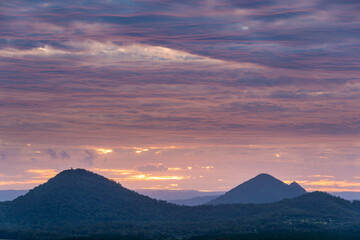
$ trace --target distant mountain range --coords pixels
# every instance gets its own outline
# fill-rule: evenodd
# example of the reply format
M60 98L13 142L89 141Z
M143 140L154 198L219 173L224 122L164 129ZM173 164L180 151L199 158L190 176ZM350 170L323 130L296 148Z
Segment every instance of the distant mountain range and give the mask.
M214 199L218 198L221 195L212 195L208 196L196 197L188 199L173 200L169 200L166 202L173 203L178 205L189 206L196 206L203 205L209 202Z
M200 197L214 196L218 196L225 193L224 191L220 191L206 192L194 190L175 190L143 189L134 190L139 193L150 197L155 199L167 201L182 200L183 200Z
M163 200L172 203L180 205L191 206L195 206L205 204L212 200L217 198L226 193L225 191L216 191L208 192L193 190L174 190L152 189L136 189L135 191L143 195L159 200ZM10 201L22 195L26 194L30 190L0 190L0 202L5 201ZM360 192L329 192L330 194L341 197L341 198L352 201L355 200L360 200ZM298 186L300 193L303 193L303 188L295 182L289 185ZM244 193L238 192L238 195L244 195ZM291 195L283 198L291 198ZM248 202L252 204L252 201Z
M41 185L12 201L0 203L0 238L24 238L31 235L30 239L41 238L46 239L94 234L144 234L151 237L182 238L196 234L220 234L261 231L304 231L313 230L322 231L334 229L360 229L360 201L351 202L320 192L306 193L298 197L267 204L243 204L205 205L194 207L180 206L156 200L127 189L115 182L99 175L82 169L63 171L46 183ZM268 180L272 183L276 181L268 176L260 176L260 180ZM258 182L259 176L252 181Z
M159 200L163 200L168 202L180 205L191 206L196 206L200 205L205 204L214 199L225 193L226 192L221 191L207 192L202 192L195 190L166 190L144 189L135 190L135 191L146 196ZM18 197L26 194L30 190L0 190L0 202L5 201L9 201L13 200ZM360 200L360 192L329 192L330 194L341 197L341 198L352 201L355 200Z
M5 201L9 201L13 200L18 197L22 195L24 195L30 190L0 190L0 202Z
M344 191L346 192L328 192L331 194L342 198L348 200L352 201L355 200L359 200L360 202L360 192L348 192Z

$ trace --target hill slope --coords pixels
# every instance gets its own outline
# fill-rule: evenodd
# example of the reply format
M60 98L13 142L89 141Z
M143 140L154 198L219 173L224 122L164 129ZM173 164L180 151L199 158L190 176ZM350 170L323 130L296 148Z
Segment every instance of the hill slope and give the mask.
M37 222L42 223L48 222L52 224L59 223L68 223L73 222L82 223L97 222L139 220L145 220L157 218L161 220L164 216L167 208L173 208L173 205L155 200L124 188L119 184L106 178L91 172L81 169L63 171L46 183L39 186L30 191L25 195L18 198L10 202L3 203L3 209L8 218L12 223L21 224L32 224Z
M228 192L209 202L209 204L215 205L220 204L250 203L269 203L278 201L284 199L297 197L307 192L299 185L295 182L289 185L288 185L281 181L268 174L259 174L259 175L245 182L234 188Z

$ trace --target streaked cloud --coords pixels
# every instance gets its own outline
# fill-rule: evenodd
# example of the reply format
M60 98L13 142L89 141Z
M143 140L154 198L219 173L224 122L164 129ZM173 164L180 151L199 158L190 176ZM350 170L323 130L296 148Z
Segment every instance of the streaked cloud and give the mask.
M313 178L333 178L336 176L328 175L311 175L308 177Z
M97 148L98 149L94 149L100 154L108 154L113 152L113 150L111 149Z
M130 188L171 188L184 189L188 188L222 190L231 188L261 172L267 172L282 179L297 179L321 186L307 185L307 189L360 189L356 182L359 170L360 99L360 54L358 1L322 0L297 1L289 5L282 0L266 1L171 1L110 1L103 3L80 1L60 1L48 2L24 1L1 1L0 38L0 175L3 182L19 182L15 188L36 186L25 182L41 175L28 169L52 169L56 172L72 167L90 168L109 177L117 178ZM167 171L149 172L139 170L161 170L160 162Z
M212 166L203 166L200 168L208 170L213 169L215 168Z
M137 154L139 154L143 152L147 152L150 150L147 148L134 147L136 155Z
M58 173L54 170L56 169L30 169L26 171L26 172L38 175L40 175L33 178L42 178L47 180L48 179L53 177Z
M167 170L172 171L179 171L183 169L176 167L172 168L167 168Z
M182 180L186 178L182 176L151 176L143 174L140 175L135 175L127 178L124 180L147 180L145 181L153 180L157 181L158 180ZM120 179L123 180L125 179Z
M104 172L113 174L118 175L127 175L134 174L137 172L133 170L116 169L106 169L94 168L93 170L97 172Z
M165 165L159 164L153 165L151 164L147 164L149 165L141 166L137 167L136 169L141 172L157 172L166 171L169 169L164 166Z
M311 175L313 176L309 176L309 178L322 178L324 179L312 180L296 180L296 182L300 184L304 187L309 191L328 191L332 192L347 191L358 191L360 186L360 182L353 181L345 179L343 180L332 179L334 178L334 176L318 175ZM283 181L288 184L289 184L293 181Z
M309 181L302 182L304 185L309 186L323 186L340 187L345 187L343 188L352 187L360 187L360 182L339 181L337 181L333 180L321 179L323 180L313 181L307 182Z
M89 41L77 42L69 42L63 43L68 50L57 49L51 46L47 45L26 50L13 48L8 48L0 49L0 57L41 57L44 59L54 57L74 58L81 57L78 63L82 65L87 64L100 67L108 65L120 64L124 64L130 61L135 61L139 64L154 63L187 63L220 64L224 64L224 61L197 55L165 47L140 44L118 45L111 42L99 42L88 40ZM243 65L248 67L257 66L254 64L248 64ZM101 62L96 62L102 58ZM236 65L239 67L242 65Z
M24 185L26 186L27 184L27 187L31 187L33 185L38 185L43 183L47 181L45 180L27 180L25 181L0 181L0 186L6 186L7 188L16 186L17 185Z

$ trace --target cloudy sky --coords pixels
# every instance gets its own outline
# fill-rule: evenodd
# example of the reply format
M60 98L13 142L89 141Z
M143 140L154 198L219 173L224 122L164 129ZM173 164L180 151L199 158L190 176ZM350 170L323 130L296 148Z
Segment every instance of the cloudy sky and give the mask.
M284 181L297 181L309 190L360 191L360 2L356 0L305 0L301 1L277 0L210 0L188 1L153 0L53 1L15 0L0 2L0 189L29 189L45 181L56 173L69 168L86 168L111 178L132 189L145 188L214 190L227 190L264 171Z

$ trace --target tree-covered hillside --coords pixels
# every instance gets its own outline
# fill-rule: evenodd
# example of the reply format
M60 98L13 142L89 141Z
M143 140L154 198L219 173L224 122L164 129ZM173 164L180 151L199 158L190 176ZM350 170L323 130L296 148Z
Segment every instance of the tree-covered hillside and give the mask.
M68 170L62 172L47 182L35 188L25 195L18 198L10 202L3 203L3 210L6 215L6 219L1 220L19 225L34 225L34 224L51 226L52 225L72 223L87 223L115 221L142 221L160 219L164 219L166 212L170 209L178 208L177 206L149 198L127 189L115 182L99 175L82 169Z
M272 176L268 174L259 174L259 175L241 184L215 199L212 200L208 203L213 205L222 204L250 203L270 203L282 200L296 197L306 193L305 189L304 189L298 184L294 182L289 185Z

